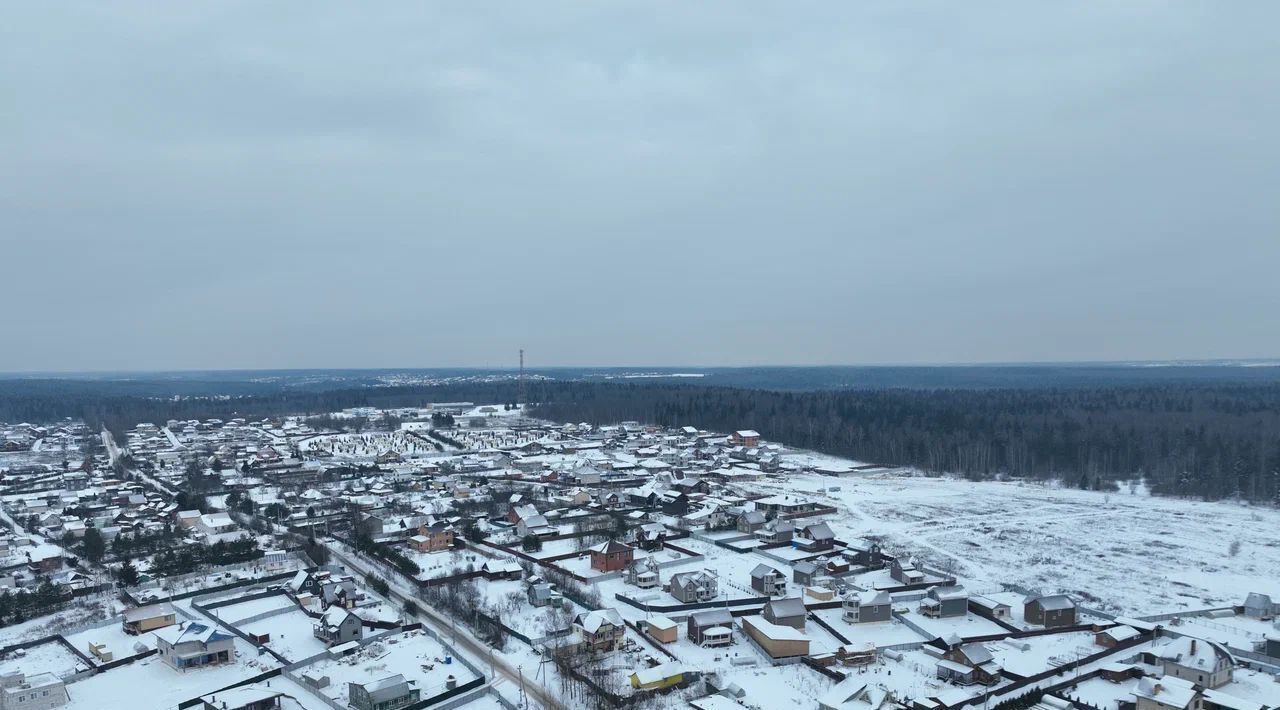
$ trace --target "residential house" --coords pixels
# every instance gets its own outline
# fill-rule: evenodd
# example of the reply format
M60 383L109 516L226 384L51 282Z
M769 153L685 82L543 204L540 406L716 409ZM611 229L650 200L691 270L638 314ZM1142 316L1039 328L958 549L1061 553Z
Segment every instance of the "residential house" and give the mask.
M925 580L925 574L923 570L919 569L916 560L912 558L895 557L890 566L890 574L891 578L904 585L922 584Z
M659 567L656 561L652 556L633 561L628 567L625 581L642 589L654 588L660 585Z
M667 491L660 495L659 500L663 514L675 516L683 516L689 514L690 502L689 496L682 492L672 491Z
M168 602L154 605L134 608L125 611L122 617L122 629L126 634L137 635L145 633L177 623L175 610Z
M718 580L713 574L705 570L675 573L669 579L668 588L673 597L684 603L693 603L709 601L718 595Z
M835 538L834 533L825 522L806 525L801 527L796 536L792 541L793 546L803 550L816 552L829 550L833 549Z
M433 522L421 524L418 529L418 534L410 538L411 545L420 552L432 553L451 549L455 541L455 530L445 520L437 520Z
M529 535L541 536L555 534L555 530L549 523L545 516L536 512L532 505L520 506L521 513L516 524L517 533L522 537Z
M1094 634L1094 638L1095 644L1104 648L1115 648L1123 643L1131 641L1141 636L1141 632L1131 626L1125 625L1117 625Z
M842 554L851 564L863 567L878 567L883 564L884 558L880 545L873 541L853 541L843 550Z
M793 582L799 585L809 585L814 583L822 574L821 570L815 562L806 561L802 561L793 564Z
M667 536L666 526L661 523L655 522L642 524L634 530L633 537L636 546L646 551L654 551L663 549Z
M936 586L929 588L924 599L920 603L920 610L924 615L937 618L960 617L967 615L968 609L968 593L962 586L956 585L947 587Z
M350 707L356 710L398 710L420 702L420 692L414 681L407 680L402 674L395 674L375 681L364 683L350 682L348 688L348 700Z
M879 710L892 704L891 696L885 688L872 685L856 675L851 675L844 680L838 683L818 699L818 710Z
M18 669L0 673L0 710L50 710L67 704L70 700L63 680L53 673L43 672L28 676Z
M205 534L211 536L235 532L238 529L236 524L227 513L202 514L195 524L196 529Z
M765 604L761 615L767 621L773 624L788 626L798 629L804 629L807 611L803 600L798 597L773 599Z
M738 516L736 523L736 529L740 532L746 534L753 534L765 526L767 522L764 515L760 512L755 510L745 512Z
M786 593L787 582L784 573L764 563L760 563L751 571L751 586L754 591L767 596L778 596Z
M1226 649L1215 643L1189 637L1175 638L1167 637L1156 640L1151 650L1142 653L1144 662L1161 668L1166 677L1170 676L1183 679L1207 689L1217 689L1233 680L1233 658Z
M789 521L781 519L775 519L754 533L757 538L764 544L789 544L793 540L795 527L793 523Z
M1024 619L1027 623L1041 625L1047 628L1057 628L1076 625L1077 605L1069 596L1062 594L1053 595L1035 595L1027 598L1024 602Z
M734 446L755 447L759 445L760 438L760 434L753 430L740 430L733 432L730 436L730 441Z
M690 614L687 621L687 637L696 644L706 647L723 646L733 643L732 635L733 617L726 609L711 609Z
M606 608L580 614L574 619L572 627L579 635L583 646L595 652L605 652L621 649L624 643L625 625L621 616L616 609Z
M1275 603L1270 595L1255 592L1251 592L1247 596L1243 606L1244 615L1251 618L1262 620L1270 620L1280 615L1280 604Z
M842 599L842 617L845 621L853 623L865 623L887 621L891 620L892 608L892 600L890 594L885 591L868 590L849 594Z
M526 591L529 603L533 606L538 607L546 606L552 603L556 595L550 584L535 577L537 581L531 580L527 586Z
M1001 668L987 648L979 643L958 643L951 646L937 663L937 678L965 685L976 684L993 685L1002 679Z
M1142 677L1131 692L1134 699L1133 710L1201 710L1204 701L1202 693L1195 684L1177 677L1167 676L1161 678Z
M590 548L591 569L606 573L623 570L634 561L634 548L624 543L613 540L609 540Z
M323 641L331 647L352 641L358 641L362 636L363 627L360 618L347 609L337 606L331 606L313 625L313 633L314 637Z
M199 622L183 622L176 625L165 627L155 631L157 653L165 663L176 669L185 671L206 666L234 662L235 658L235 648L234 637L219 630L212 625Z
M277 710L282 707L280 699L286 695L265 685L254 684L221 690L199 698L202 704L198 706L199 710Z

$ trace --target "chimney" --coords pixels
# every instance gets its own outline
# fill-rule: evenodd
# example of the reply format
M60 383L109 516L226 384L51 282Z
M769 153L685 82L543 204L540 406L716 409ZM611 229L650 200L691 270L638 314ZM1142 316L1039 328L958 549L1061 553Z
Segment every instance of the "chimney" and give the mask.
M1197 650L1197 641L1194 637L1190 641L1190 654L1194 656Z

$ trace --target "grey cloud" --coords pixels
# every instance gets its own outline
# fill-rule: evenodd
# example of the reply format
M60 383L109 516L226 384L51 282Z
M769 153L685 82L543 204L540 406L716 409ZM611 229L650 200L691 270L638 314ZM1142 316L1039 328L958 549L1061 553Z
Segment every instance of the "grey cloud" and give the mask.
M636 3L391 4L343 7L242 2L208 5L0 3L0 142L0 293L7 307L0 370L460 365L504 363L522 345L542 364L787 363L925 362L1275 356L1280 354L1279 211L1274 189L1280 178L1280 8L1273 3L890 4Z

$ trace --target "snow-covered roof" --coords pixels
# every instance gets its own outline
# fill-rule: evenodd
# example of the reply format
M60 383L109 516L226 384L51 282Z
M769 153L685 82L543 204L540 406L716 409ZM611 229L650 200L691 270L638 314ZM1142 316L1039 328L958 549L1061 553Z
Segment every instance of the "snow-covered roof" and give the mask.
M610 608L595 610L578 616L577 621L578 625L589 633L594 633L606 624L618 627L623 625L622 617L616 609Z

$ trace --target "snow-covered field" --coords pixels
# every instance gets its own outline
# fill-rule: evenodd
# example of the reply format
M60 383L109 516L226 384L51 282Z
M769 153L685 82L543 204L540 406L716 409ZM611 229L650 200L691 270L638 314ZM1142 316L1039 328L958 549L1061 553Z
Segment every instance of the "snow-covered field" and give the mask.
M970 590L979 593L999 591L1006 582L1047 592L1064 591L1077 595L1087 606L1134 615L1166 613L1241 603L1247 591L1264 591L1280 597L1280 539L1266 532L1280 529L1280 511L1231 503L1213 503L1147 496L1140 492L1100 493L1028 483L970 482L955 479L886 475L836 478L796 474L785 483L786 493L808 493L816 500L836 505L840 513L827 518L839 539L879 537L890 553L916 554L933 567L952 570ZM783 485L765 481L757 485L769 492L783 492ZM1238 553L1231 555L1232 542L1239 541Z

